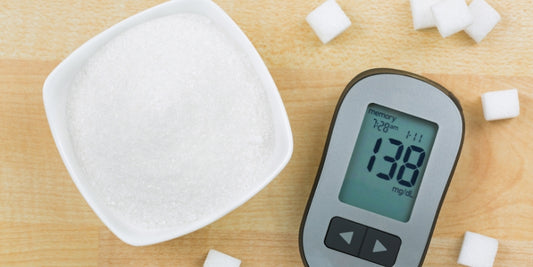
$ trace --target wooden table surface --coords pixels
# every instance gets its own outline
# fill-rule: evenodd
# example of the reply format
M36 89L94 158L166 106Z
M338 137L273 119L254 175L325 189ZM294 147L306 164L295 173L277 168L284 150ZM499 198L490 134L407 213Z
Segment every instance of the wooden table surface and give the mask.
M415 31L412 26L409 1L337 0L354 24L346 32L327 45L321 44L305 21L305 16L323 0L215 0L237 23L253 42L271 72L286 106L294 135L294 152L288 165L276 179L247 203L209 226L177 239L147 247L132 247L120 241L102 224L79 193L62 163L49 130L42 102L42 85L47 76L57 64L88 39L116 23L163 1L91 0L59 0L53 1L1 0L0 8L0 266L63 266L127 265L136 266L201 266L209 249L213 248L242 259L242 266L302 266L298 246L298 232L302 215L317 171L333 111L341 92L349 80L362 71L376 67L398 68L421 74L442 84L458 97L464 109L466 132L462 154L441 211L424 266L456 266L464 231L473 231L496 238L501 242L494 266L533 266L533 73L533 10L530 0L487 0L502 14L502 20L484 41L478 45L463 32L443 39L435 29ZM518 88L521 108L519 117L502 121L488 122L483 119L480 95L486 91Z

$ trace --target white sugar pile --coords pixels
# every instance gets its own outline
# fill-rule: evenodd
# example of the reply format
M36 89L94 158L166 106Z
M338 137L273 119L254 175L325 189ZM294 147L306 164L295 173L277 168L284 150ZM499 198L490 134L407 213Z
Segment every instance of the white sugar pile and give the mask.
M134 227L156 229L184 225L208 217L220 210L233 206L259 182L266 162L272 154L274 145L272 119L265 91L248 58L206 17L190 14L179 14L156 19L136 26L113 39L95 54L75 78L68 98L67 115L71 136L76 154L95 193L112 211Z

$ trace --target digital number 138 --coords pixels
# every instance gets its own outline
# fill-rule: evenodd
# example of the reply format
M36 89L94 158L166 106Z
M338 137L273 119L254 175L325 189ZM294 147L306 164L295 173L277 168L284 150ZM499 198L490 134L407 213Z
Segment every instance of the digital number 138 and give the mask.
M413 145L408 146L404 154L404 146L402 142L393 138L388 138L388 143L396 147L395 155L385 155L380 158L376 158L379 152L383 142L383 138L378 138L374 144L373 153L368 162L367 167L368 172L372 172L376 160L383 160L390 164L388 172L380 172L376 174L377 177L386 180L392 180L396 174L396 179L399 184L407 187L411 187L415 185L417 181L420 172L419 168L423 165L426 155L426 154L423 148ZM401 158L401 165L398 172L396 173L398 162ZM411 172L410 177L406 175L406 170ZM418 154L418 157L415 155Z

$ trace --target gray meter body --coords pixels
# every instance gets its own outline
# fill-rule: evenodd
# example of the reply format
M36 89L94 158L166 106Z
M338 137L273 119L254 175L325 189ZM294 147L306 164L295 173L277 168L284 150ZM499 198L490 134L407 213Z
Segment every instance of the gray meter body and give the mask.
M299 239L301 256L305 265L314 267L343 266L373 267L382 266L421 266L427 250L439 211L458 159L464 136L464 123L462 111L458 100L441 85L415 74L391 69L374 69L359 74L346 87L337 105L330 128L322 159L301 225Z

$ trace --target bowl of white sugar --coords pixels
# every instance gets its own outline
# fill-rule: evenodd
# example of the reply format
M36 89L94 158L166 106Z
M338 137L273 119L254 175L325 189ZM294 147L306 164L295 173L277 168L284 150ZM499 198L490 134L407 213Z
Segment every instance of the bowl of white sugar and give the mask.
M118 238L131 245L148 245L176 238L208 225L246 202L277 176L289 161L293 147L292 135L287 115L280 96L271 76L256 50L240 29L223 10L209 0L176 0L164 3L133 16L115 25L83 44L54 69L44 83L43 95L46 114L57 148L72 179L83 196L100 219Z

